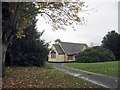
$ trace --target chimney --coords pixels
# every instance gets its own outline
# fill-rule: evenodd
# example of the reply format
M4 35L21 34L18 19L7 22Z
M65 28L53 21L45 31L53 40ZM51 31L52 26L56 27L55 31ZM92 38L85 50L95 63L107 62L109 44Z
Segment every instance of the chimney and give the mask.
M58 44L62 41L60 39L56 39L55 42L55 44Z

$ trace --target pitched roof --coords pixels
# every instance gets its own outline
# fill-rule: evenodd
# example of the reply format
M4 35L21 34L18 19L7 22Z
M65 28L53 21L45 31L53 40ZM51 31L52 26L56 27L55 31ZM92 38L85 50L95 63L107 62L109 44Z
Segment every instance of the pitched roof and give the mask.
M81 43L61 42L60 40L59 44L53 44L53 46L56 48L57 51L59 54L63 54L65 53L69 55L72 55L78 53L83 50L84 47L84 45L85 47L88 47L87 44L80 44ZM59 45L60 44L60 45Z
M66 42L60 42L60 43L66 54L71 55L72 54L79 53L81 50L82 52L82 50L84 46L87 47L89 47L85 44L74 43Z
M63 50L61 48L58 44L53 44L53 45L56 49L59 54L64 54Z

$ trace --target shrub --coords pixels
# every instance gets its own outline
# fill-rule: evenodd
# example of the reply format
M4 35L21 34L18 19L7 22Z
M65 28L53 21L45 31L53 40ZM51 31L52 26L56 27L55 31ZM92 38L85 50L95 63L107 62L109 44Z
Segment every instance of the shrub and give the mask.
M85 50L82 52L78 53L76 57L78 63L79 62L87 62L85 63L97 62L110 61L116 60L115 59L115 57L112 51L108 49L102 47L96 46L92 48L89 48Z

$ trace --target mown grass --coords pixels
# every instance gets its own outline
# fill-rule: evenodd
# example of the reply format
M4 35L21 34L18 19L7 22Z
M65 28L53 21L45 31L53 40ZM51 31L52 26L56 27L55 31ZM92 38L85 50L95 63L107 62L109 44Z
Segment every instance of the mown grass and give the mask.
M97 85L81 79L72 76L58 71L54 69L52 69L52 64L48 64L48 62L46 66L41 68L39 67L6 67L5 69L6 75L3 79L3 88L102 88L102 87Z
M120 61L113 61L109 62L105 62L91 63L69 63L64 65L70 67L71 67L79 69L88 71L98 73L107 75L112 76L116 76L114 77L119 76L120 76L120 73L119 73L118 72L118 63L120 63ZM120 69L119 71L120 72Z
M44 67L42 68L47 69L53 69L53 63L50 63L46 62Z

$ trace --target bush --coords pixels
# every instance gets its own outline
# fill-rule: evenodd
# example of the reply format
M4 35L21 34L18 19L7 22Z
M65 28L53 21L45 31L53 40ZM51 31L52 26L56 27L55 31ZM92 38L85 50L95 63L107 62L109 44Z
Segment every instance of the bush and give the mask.
M45 47L40 41L32 42L34 41L30 42L28 39L28 41L21 39L22 40L17 40L13 42L10 48L8 49L10 53L10 55L5 55L7 56L6 59L6 66L39 66L39 67L44 65L45 61L47 61L48 51L47 47ZM25 44L26 43L28 44ZM8 57L9 56L11 57Z
M102 47L96 46L92 48L89 48L85 50L84 51L79 53L79 55L78 53L76 57L77 61L78 62L87 62L85 63L97 62L110 61L116 60L115 59L115 57L112 51L108 49Z

